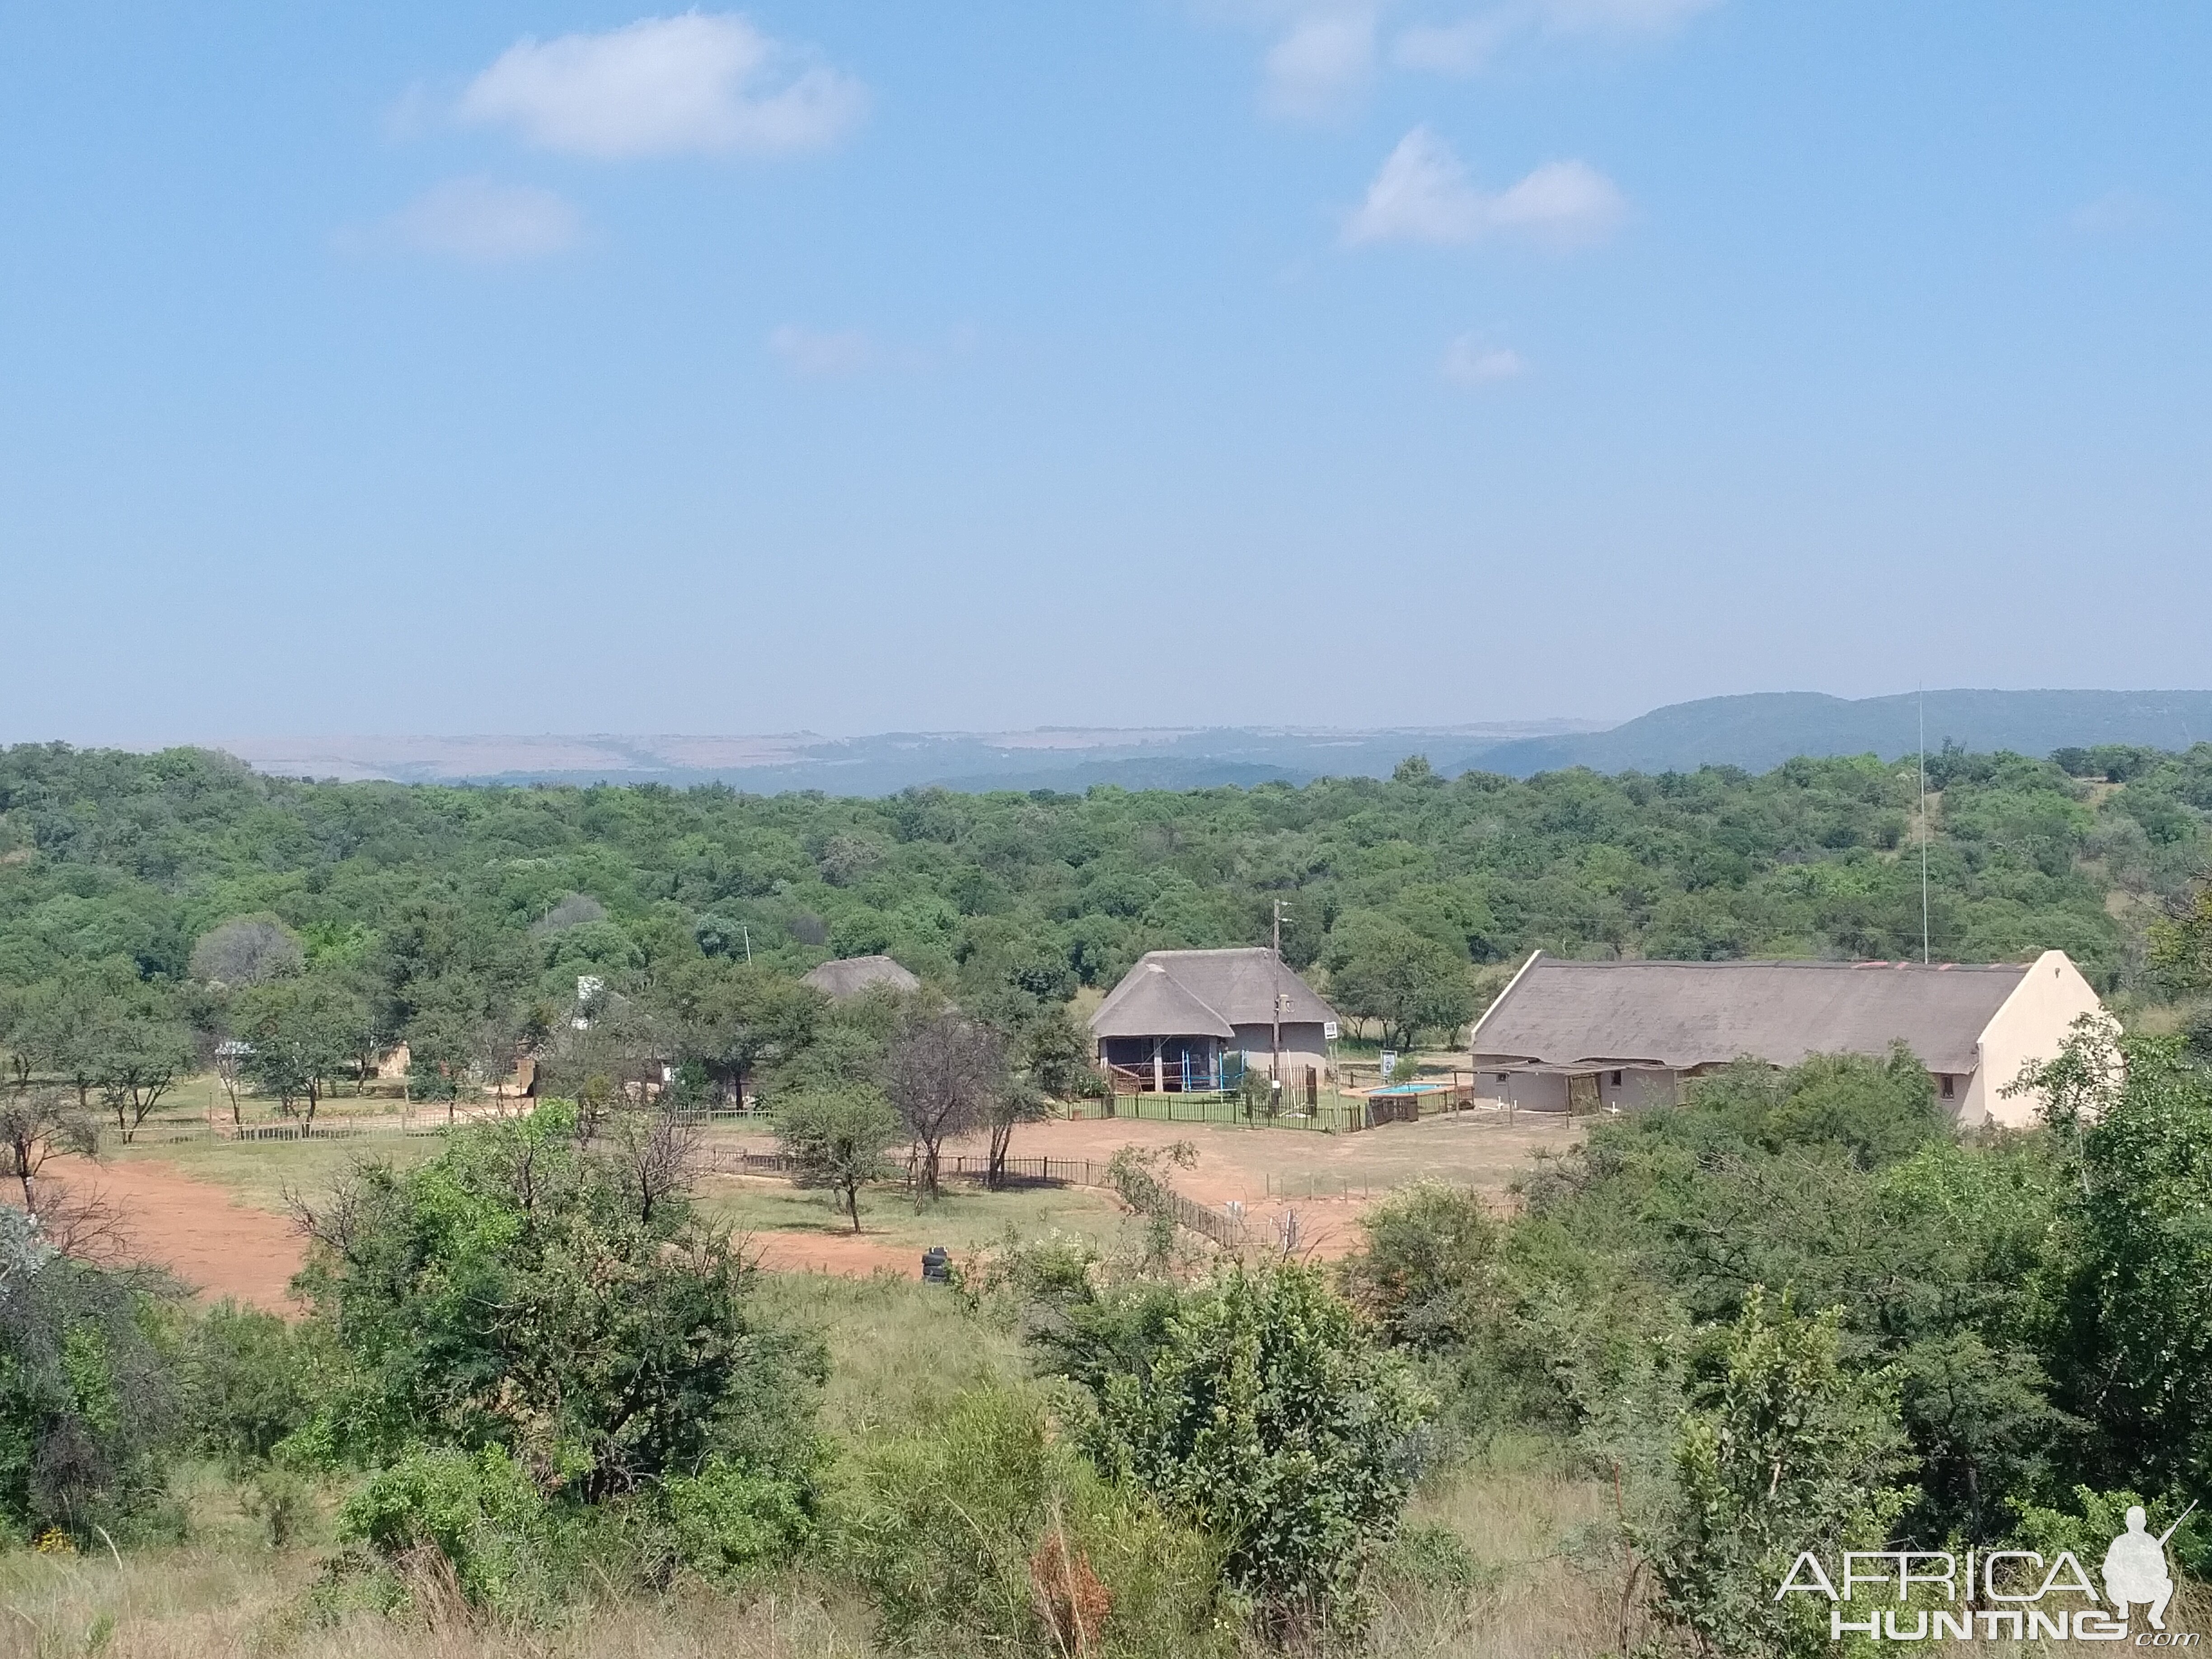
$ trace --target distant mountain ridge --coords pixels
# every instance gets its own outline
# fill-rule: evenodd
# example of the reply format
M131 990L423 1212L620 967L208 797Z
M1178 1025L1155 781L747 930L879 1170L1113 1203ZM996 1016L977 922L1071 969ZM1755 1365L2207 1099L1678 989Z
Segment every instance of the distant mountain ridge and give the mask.
M870 797L921 785L971 792L1048 789L1073 792L1103 784L1136 789L1181 789L1307 781L1322 775L1384 777L1404 757L1419 752L1446 775L1477 769L1519 777L1577 766L1607 773L1683 771L1721 764L1762 773L1796 756L1909 755L1918 743L1921 698L1915 693L1855 700L1805 691L1711 697L1664 707L1617 726L1566 720L1349 731L1286 728L1042 729L1000 733L894 733L834 740L807 732L763 737L591 736L277 738L221 744L260 771L285 775L479 784L720 783L759 794L808 789ZM2212 691L2001 690L1946 689L1925 693L1926 742L2045 756L2061 747L2122 744L2179 750L2212 736Z
M1355 731L1304 728L1043 728L1014 732L891 733L836 739L806 732L744 737L650 735L270 738L216 744L266 774L355 781L524 785L659 782L678 787L714 782L761 794L807 789L868 797L926 784L966 791L1052 789L1078 791L1097 783L1165 790L1310 780L1322 775L1384 775L1408 753L1426 753L1439 769L1462 770L1503 742L1601 730L1603 721L1553 720Z
M1826 757L1872 753L1890 760L1915 751L1920 740L1921 695L1914 693L1851 700L1817 693L1779 692L1716 697L1667 706L1607 731L1507 741L1484 754L1480 769L1519 777L1578 765L1604 773L1685 771L1704 765L1730 765L1760 773L1797 756ZM1932 751L1948 739L1976 750L2006 750L2041 757L2062 747L2123 744L2178 750L2212 738L2212 691L1999 690L1946 689L1924 693L1926 743Z

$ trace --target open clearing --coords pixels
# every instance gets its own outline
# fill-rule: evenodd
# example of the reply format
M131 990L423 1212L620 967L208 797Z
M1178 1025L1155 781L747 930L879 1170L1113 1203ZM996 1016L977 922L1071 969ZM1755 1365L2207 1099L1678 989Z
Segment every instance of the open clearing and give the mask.
M1301 1247L1327 1257L1356 1244L1358 1214L1390 1189L1424 1179L1472 1186L1505 1203L1509 1183L1539 1156L1562 1152L1579 1137L1579 1126L1524 1115L1516 1124L1467 1114L1339 1136L1303 1131L1111 1120L1026 1125L1015 1134L1014 1157L1085 1159L1101 1166L1124 1146L1161 1147L1188 1141L1199 1155L1194 1167L1172 1172L1176 1188L1210 1207L1241 1203L1254 1239L1269 1240L1289 1212L1297 1212ZM304 1244L283 1211L287 1192L319 1196L351 1160L365 1156L410 1163L435 1155L435 1138L392 1138L367 1142L191 1143L131 1148L94 1166L63 1159L48 1166L49 1177L98 1188L122 1211L134 1255L174 1273L205 1300L228 1297L277 1311L290 1309L286 1285L304 1259ZM885 1186L862 1195L863 1234L856 1238L827 1194L797 1189L779 1177L712 1176L701 1183L708 1212L745 1236L765 1268L863 1277L883 1271L915 1277L921 1251L940 1243L958 1256L1009 1237L1073 1231L1107 1244L1122 1220L1115 1200L1098 1188L1026 1188L995 1194L951 1182L940 1202L918 1211L901 1187ZM716 1132L719 1146L773 1151L772 1134ZM985 1151L980 1140L950 1149L974 1158Z
M133 1259L168 1269L206 1301L229 1298L274 1311L293 1311L287 1286L304 1259L304 1243L276 1207L258 1206L152 1159L135 1158L90 1164L76 1158L51 1162L41 1176L80 1194L94 1192L122 1214L124 1252Z
M1266 1241L1290 1210L1298 1212L1301 1243L1323 1257L1344 1253L1356 1244L1358 1214L1392 1189L1425 1179L1474 1187L1504 1206L1511 1182L1542 1155L1559 1155L1580 1139L1581 1124L1526 1113L1510 1124L1492 1115L1462 1114L1348 1134L1117 1119L1048 1122L1018 1129L1011 1152L1015 1158L1085 1159L1101 1166L1123 1146L1164 1147L1187 1141L1198 1153L1194 1167L1170 1171L1176 1188L1211 1208L1239 1202L1254 1238ZM1027 1235L1050 1229L1096 1232L1093 1212L1109 1222L1116 1206L1104 1194L1082 1188L1029 1189L1025 1193L986 1194L954 1188L939 1210L925 1212L923 1226L908 1227L896 1218L913 1211L896 1188L863 1200L863 1219L871 1230L893 1228L917 1250L933 1242L957 1251L999 1237L1010 1223ZM824 1230L835 1230L823 1195L797 1193L784 1183L754 1180L712 1183L718 1187L771 1187L816 1208ZM771 1133L716 1134L714 1144L759 1152L775 1149ZM990 1220L980 1232L954 1219L963 1202ZM768 1247L776 1224L757 1211L756 1243ZM980 1139L952 1145L947 1151L980 1158L987 1149ZM1024 1196L1039 1210L1033 1221L1016 1212ZM907 1273L918 1271L911 1256L897 1265Z

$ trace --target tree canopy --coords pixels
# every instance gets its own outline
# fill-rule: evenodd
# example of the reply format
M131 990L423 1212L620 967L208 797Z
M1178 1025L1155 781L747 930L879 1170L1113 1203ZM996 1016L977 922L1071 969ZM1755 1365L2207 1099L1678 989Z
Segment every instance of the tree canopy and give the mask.
M1559 772L1522 781L1402 767L1400 777L1183 792L961 794L917 789L878 800L654 787L480 788L310 782L258 776L225 756L186 749L146 755L34 745L0 750L0 1023L46 1032L62 1057L88 992L179 995L160 1009L212 1030L225 1004L312 973L362 999L367 1033L492 1066L568 1020L584 985L648 1001L693 1034L701 1065L726 1093L803 1040L814 1004L788 981L827 955L886 951L1008 1031L1083 986L1108 987L1146 949L1248 945L1266 939L1274 900L1291 899L1283 949L1294 967L1344 978L1350 999L1394 1028L1439 1030L1467 1006L1464 973L1541 948L1573 956L1917 955L1921 931L1915 769L1869 757L1794 761L1758 777L1725 768L1660 776ZM2185 886L2212 851L2212 744L2178 756L2130 755L2120 781L2081 780L2051 761L1946 750L1930 758L1930 934L1937 957L1982 961L2063 947L2102 989L2194 969ZM2154 952L2144 937L2166 905L2177 906Z

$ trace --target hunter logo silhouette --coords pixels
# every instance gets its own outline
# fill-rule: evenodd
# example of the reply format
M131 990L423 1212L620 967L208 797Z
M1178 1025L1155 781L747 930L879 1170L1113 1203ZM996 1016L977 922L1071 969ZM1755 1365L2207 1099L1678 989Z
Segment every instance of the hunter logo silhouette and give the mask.
M2174 1592L2165 1555L2165 1545L2196 1505L2193 1502L2167 1530L2154 1537L2148 1534L2146 1510L2138 1504L2125 1511L2126 1531L2114 1538L2103 1559L2101 1574L2115 1618L2125 1621L2133 1605L2144 1606L2153 1630L2164 1631L2163 1614Z

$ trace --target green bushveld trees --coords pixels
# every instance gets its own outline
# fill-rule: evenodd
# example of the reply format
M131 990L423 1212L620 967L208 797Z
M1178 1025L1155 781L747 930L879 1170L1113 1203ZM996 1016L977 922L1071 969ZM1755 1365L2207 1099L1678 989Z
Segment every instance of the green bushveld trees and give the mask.
M861 1231L858 1197L860 1188L895 1172L887 1153L905 1134L898 1115L879 1092L864 1086L804 1090L781 1101L775 1126L779 1146L794 1163L794 1185L827 1189L837 1194L856 1233Z
M156 1316L143 1288L128 1278L73 1259L52 1248L24 1211L0 1206L0 1524L26 1540L57 1528L88 1544L100 1528L120 1532L158 1507L166 1492L165 1453L176 1400L170 1369L156 1342Z
M1251 1269L1231 1266L1200 1287L1151 1300L1142 1311L1150 1340L1129 1363L1097 1378L1098 1415L1089 1436L1093 1454L1108 1474L1153 1492L1168 1510L1221 1540L1225 1578L1274 1625L1340 1621L1355 1613L1361 1570L1392 1533L1423 1460L1433 1402L1403 1362L1376 1344L1316 1270L1291 1265Z
M1887 1371L1854 1372L1842 1364L1838 1310L1800 1316L1786 1297L1771 1310L1762 1291L1754 1290L1735 1323L1718 1334L1681 1420L1674 1453L1680 1498L1668 1524L1642 1534L1664 1607L1697 1634L1703 1650L1735 1659L1831 1652L1827 1601L1811 1596L1777 1600L1777 1590L1802 1551L1833 1559L1846 1550L1879 1548L1912 1496L1896 1479L1911 1464L1898 1417L1895 1381Z
M301 1449L383 1468L349 1526L378 1548L428 1539L483 1555L485 1593L510 1594L507 1557L470 1540L524 1534L555 1542L590 1522L579 1510L613 1507L649 1522L650 1534L709 1550L713 1570L771 1551L738 1540L773 1534L788 1548L808 1508L817 1461L811 1402L823 1362L814 1344L756 1318L748 1306L748 1270L726 1237L701 1223L680 1190L662 1188L647 1202L629 1168L580 1142L571 1108L550 1103L528 1119L460 1128L435 1160L406 1172L373 1162L356 1166L329 1202L301 1212L317 1248L300 1285L343 1363L316 1419L292 1437Z
M362 1000L340 984L313 974L272 980L246 991L236 1000L234 1017L240 1036L251 1046L241 1066L260 1093L278 1099L288 1112L304 1104L304 1122L311 1128L318 1105L340 1076L357 1062L365 1045L369 1015Z

